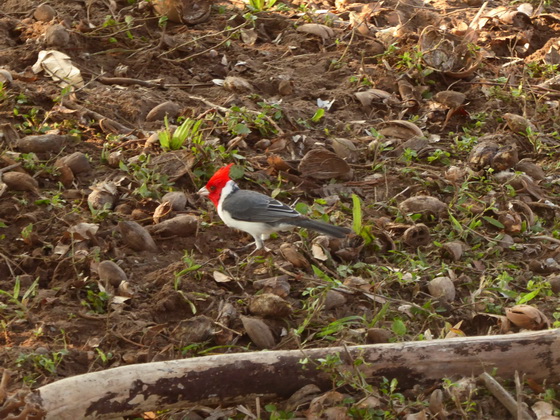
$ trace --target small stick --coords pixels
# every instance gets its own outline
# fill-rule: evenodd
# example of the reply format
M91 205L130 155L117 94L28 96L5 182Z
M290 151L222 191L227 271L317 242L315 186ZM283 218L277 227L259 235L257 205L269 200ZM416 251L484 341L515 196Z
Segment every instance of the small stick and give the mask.
M533 418L529 412L523 407L518 405L514 398L491 376L486 371L479 376L486 387L499 402L503 404L506 409L518 420L533 420Z

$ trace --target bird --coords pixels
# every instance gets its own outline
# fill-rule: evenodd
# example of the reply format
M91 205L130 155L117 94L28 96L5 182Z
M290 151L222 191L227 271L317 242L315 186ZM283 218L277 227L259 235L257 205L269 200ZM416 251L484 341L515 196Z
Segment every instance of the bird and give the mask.
M271 233L288 230L298 227L310 229L337 238L343 238L352 231L345 227L337 226L308 218L287 205L271 197L255 191L241 189L236 182L230 178L230 170L234 163L232 163L217 170L204 187L198 191L199 196L207 196L214 205L221 220L228 226L248 233L253 237L256 248L254 252L263 249L268 252L263 243Z

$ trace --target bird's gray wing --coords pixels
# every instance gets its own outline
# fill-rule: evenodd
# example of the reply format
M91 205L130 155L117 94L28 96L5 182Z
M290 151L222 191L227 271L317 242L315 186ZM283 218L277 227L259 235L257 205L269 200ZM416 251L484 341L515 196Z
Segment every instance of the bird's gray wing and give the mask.
M272 198L258 192L246 190L236 190L224 201L222 209L230 213L232 218L243 221L267 223L273 224L281 222L286 219L303 217L302 215L288 206Z

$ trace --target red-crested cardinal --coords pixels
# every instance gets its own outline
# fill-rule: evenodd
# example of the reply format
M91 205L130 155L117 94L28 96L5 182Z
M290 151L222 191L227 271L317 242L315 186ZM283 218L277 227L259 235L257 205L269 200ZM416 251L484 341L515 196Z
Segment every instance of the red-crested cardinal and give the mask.
M241 189L229 176L230 170L233 163L219 169L211 178L205 186L199 190L198 194L208 197L216 207L219 216L227 226L249 233L254 239L257 250L264 248L264 240L268 238L271 233L300 227L310 229L333 237L342 238L352 231L348 228L336 226L321 221L311 220L290 207L266 195L253 191Z

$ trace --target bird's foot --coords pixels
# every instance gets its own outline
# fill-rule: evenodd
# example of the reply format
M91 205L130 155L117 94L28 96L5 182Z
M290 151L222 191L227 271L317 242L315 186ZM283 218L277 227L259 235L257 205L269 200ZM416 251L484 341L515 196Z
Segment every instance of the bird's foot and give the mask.
M249 255L250 256L266 256L272 252L272 250L266 247L262 247L264 248L258 248L252 251Z

